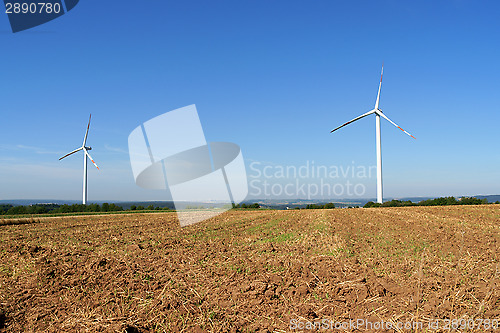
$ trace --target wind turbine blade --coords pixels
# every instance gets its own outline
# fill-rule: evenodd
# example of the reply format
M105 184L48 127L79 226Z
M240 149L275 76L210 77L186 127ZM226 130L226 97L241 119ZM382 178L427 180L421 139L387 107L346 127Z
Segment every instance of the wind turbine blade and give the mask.
M381 89L383 73L383 66L385 65L382 65L382 67L380 81L377 97L375 107L376 110L379 109L379 105Z
M331 133L343 127L360 119L376 112L376 110L372 110L368 112L349 121L338 127L334 129L329 133Z
M411 137L415 139L416 139L415 137L408 132L403 129L391 120L382 112L377 111L376 113L387 120L388 121L395 126Z
M64 158L69 156L77 152L82 149L84 148L81 147L67 154L60 158L58 159L60 160L64 159Z
M98 170L99 170L98 166L97 165L92 158L88 152L87 149L84 148L84 151L87 156Z
M91 115L90 113L89 120L87 128L83 142L83 143L82 147L85 147L86 142L89 130L90 123L91 119Z

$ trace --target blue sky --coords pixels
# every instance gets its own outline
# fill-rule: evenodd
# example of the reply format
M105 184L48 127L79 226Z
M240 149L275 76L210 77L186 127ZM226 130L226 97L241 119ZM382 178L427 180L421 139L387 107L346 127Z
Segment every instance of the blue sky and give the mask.
M300 166L313 161L317 165L346 167L350 165L369 167L375 164L375 117L367 117L331 135L331 129L373 108L377 92L381 63L385 64L380 106L386 115L417 138L413 140L384 120L382 126L384 197L500 194L499 124L500 120L500 3L496 1L173 1L114 2L82 0L71 12L55 20L30 30L12 34L6 14L0 15L0 37L2 45L0 160L0 200L29 198L77 200L81 198L82 158L79 154L59 162L58 157L80 146L90 111L92 120L88 143L94 149L90 152L101 169L89 168L89 200L166 200L165 192L142 189L135 185L128 155L127 139L131 131L141 123L165 112L196 103L207 141L227 141L239 144L248 167L253 162L273 166ZM353 180L366 187L363 197L375 197L375 181L373 177ZM329 180L342 183L344 178Z

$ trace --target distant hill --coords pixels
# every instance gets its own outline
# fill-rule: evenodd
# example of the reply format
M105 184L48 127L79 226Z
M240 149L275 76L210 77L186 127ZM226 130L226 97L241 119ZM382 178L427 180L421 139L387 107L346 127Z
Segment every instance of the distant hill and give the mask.
M313 199L309 200L305 199L263 199L245 200L243 203L249 204L258 203L263 207L278 209L283 209L299 207L304 207L309 204L323 204L331 202L335 204L336 207L363 206L370 201L376 202L376 198L363 198L359 199ZM11 200L0 200L0 205L10 204L16 206L22 205L27 206L37 204L56 204L60 205L67 204L69 205L82 203L78 200L37 199L13 199ZM157 207L174 209L174 203L171 201L115 201L111 200L107 201L90 201L89 204L94 203L101 204L105 202L114 203L128 210L132 205L146 207L150 205ZM393 199L404 201L411 201L417 203L424 200L434 199L438 197L395 197L393 198L385 198L384 201L389 201ZM500 200L500 195L475 195L474 197L480 199L487 199L490 204ZM206 203L205 206L210 207L211 203ZM458 199L462 196L454 196Z
M130 209L131 205L147 207L151 205L152 205L156 208L157 207L165 208L166 207L173 210L175 209L175 204L171 201L139 201L135 202L116 202L115 204L122 207L124 210Z
M261 206L276 209L283 209L304 208L309 204L323 204L331 202L335 204L335 207L339 208L357 206L363 207L368 201L376 202L376 198L365 198L363 199L313 199L315 200L296 199L292 200L288 199L284 199L256 200ZM422 201L439 198L436 196L434 197L404 197L384 198L384 202L393 200L408 201L418 203ZM478 195L474 196L469 196L481 199L487 199L489 203L493 203L500 200L500 195ZM470 197L468 196L455 196L455 198L466 197Z
M83 202L80 200L66 200L44 199L14 199L12 200L0 200L0 204L10 204L14 206L27 206L37 204L59 204L57 205L67 204L71 205L72 204L77 204ZM92 203L94 202L90 202L88 203Z
M61 205L66 204L70 205L75 204L81 204L81 200L66 200L44 199L15 199L13 200L0 200L0 205L5 204L10 204L14 206L27 206L37 204L54 204ZM115 201L109 200L111 201L89 201L88 204L94 204L92 203L101 204L106 202L109 203L114 203L119 206L125 209L129 209L133 205L138 206L142 206L146 207L152 205L155 207L166 207L174 209L174 204L170 201L135 201L125 202Z
M487 202L493 203L499 201L500 201L500 195L479 195L474 197L481 199L486 199L489 201Z

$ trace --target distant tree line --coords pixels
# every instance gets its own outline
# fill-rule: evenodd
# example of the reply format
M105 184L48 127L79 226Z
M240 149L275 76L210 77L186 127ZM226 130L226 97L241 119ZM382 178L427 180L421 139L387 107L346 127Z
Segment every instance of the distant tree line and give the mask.
M123 207L115 204L103 203L102 205L96 204L90 204L86 205L80 204L67 205L51 204L38 204L23 206L16 206L9 204L0 204L0 215L29 215L46 214L69 213L92 212L109 212L124 211ZM457 199L454 197L443 197L439 198L426 200L416 203L409 201L392 200L381 204L370 201L363 206L364 208L379 207L394 207L417 206L435 206L458 205L475 205L488 204L487 199L480 199L473 197L464 197ZM158 211L163 210L170 211L171 209L167 207L162 207L151 205L145 207L141 205L131 205L129 211ZM336 207L333 203L327 203L323 204L309 204L304 208L297 207L294 209L332 209ZM247 204L243 203L241 204L233 204L233 208L254 209L260 209L259 203ZM499 204L500 202L496 200L495 204Z
M249 204L242 203L240 204L233 204L233 208L237 208L252 209L259 209L260 207L261 206L257 203Z
M80 204L66 205L62 205L57 209L50 212L51 213L63 213L86 212L104 212L123 211L123 208L113 203L109 204L110 203L103 203L102 205L96 204L90 204L86 205Z
M73 213L78 212L104 212L123 211L123 208L113 203L103 203L102 205L96 204L82 205L84 204L77 204L69 205L65 204L61 205L57 204L37 204L24 206L20 205L19 206L7 205L0 205L0 215L22 215L27 214L31 215L42 214Z
M6 213L9 209L13 207L13 205L7 204L3 204L1 205L0 206L0 215L2 215Z
M131 205L130 208L131 211L135 211L148 210L148 211L155 210L171 210L167 207L161 207L157 206L155 207L154 205L150 205L145 208L144 206L140 205Z
M4 204L0 205L0 215L26 215L47 214L70 213L95 212L108 212L125 211L124 207L111 203L104 203L100 205L95 203L86 205L80 204L75 204L69 205L65 204L61 205L57 204L37 204L22 206L23 205L16 206L9 204ZM131 205L129 211L154 211L165 210L170 211L171 209L167 207L162 207L151 205L145 207L141 205Z
M305 209L334 209L335 207L334 203L329 202L331 203L319 204L310 204L306 205Z
M393 200L385 202L381 204L370 201L364 205L364 208L379 207L394 207L417 206L436 206L459 205L475 205L488 204L488 199L480 199L473 197L464 197L457 199L451 195L450 197L443 197L432 199L425 200L417 203L410 201Z
M33 214L44 214L59 208L61 206L54 204L39 204L35 205L24 206L2 205L0 207L0 215L10 215Z

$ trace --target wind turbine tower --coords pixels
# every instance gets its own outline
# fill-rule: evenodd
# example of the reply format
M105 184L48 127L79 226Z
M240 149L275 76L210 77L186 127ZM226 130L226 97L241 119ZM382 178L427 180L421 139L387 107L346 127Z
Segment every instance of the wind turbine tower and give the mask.
M381 89L383 73L383 65L382 68L378 92L376 100L374 109L371 110L353 119L334 129L329 133L331 133L345 126L369 115L374 114L376 115L376 144L377 166L377 203L383 203L383 191L382 168L381 138L380 118L382 117L411 137L415 139L415 137L403 129L387 117L382 111L379 107Z
M90 155L88 151L93 149L91 147L87 147L86 144L88 134L90 125L91 116L90 114L88 124L86 132L84 138L82 146L76 149L60 158L58 159L61 160L81 150L84 152L83 156L84 160L83 181L83 194L82 203L86 206L87 200L87 158L90 159L96 168L99 169L98 167Z

